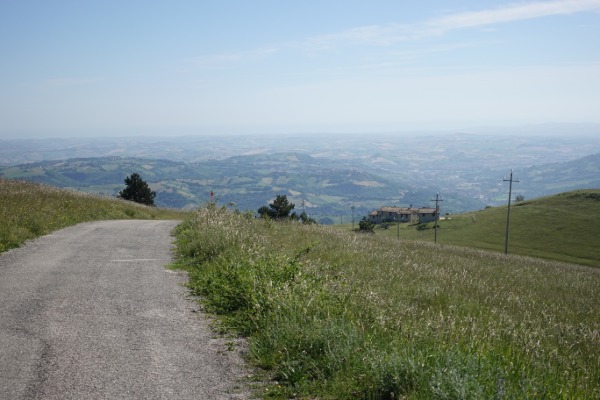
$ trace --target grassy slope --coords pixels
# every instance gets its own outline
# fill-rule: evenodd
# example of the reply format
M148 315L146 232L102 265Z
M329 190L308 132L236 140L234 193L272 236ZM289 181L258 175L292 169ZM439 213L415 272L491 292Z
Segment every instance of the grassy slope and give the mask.
M600 263L600 190L579 190L561 194L512 204L511 209L509 240L509 253L532 256L599 267ZM507 207L498 207L452 216L450 220L440 220L438 227L438 243L472 247L504 252L507 211ZM434 240L433 223L429 223L429 229L418 231L414 225L401 225L400 234L401 239ZM376 233L391 237L397 237L397 226L392 226L387 230L376 229Z
M109 219L183 219L186 214L180 211L161 209L140 205L135 203L83 194L54 188L47 186L19 181L0 179L0 252L17 247L25 241L80 222Z
M512 398L600 398L600 307L600 270L593 268L451 246L359 234L329 227L263 221L217 209L201 209L194 218L181 224L177 232L179 264L190 271L190 288L202 297L207 309L221 315L225 325L250 337L250 356L255 364L269 371L275 383L262 389L265 397L280 398L419 399Z

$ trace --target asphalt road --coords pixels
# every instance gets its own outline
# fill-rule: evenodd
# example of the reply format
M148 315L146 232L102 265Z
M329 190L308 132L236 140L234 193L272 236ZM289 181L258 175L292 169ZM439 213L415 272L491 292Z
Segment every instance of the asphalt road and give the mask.
M0 254L0 399L249 399L243 380L246 373L238 351L228 351L225 339L215 337L206 318L200 313L197 305L187 297L187 290L182 286L186 275L163 268L171 259L172 239L169 234L177 221L142 221L129 220L86 223L62 230L28 243L23 247Z

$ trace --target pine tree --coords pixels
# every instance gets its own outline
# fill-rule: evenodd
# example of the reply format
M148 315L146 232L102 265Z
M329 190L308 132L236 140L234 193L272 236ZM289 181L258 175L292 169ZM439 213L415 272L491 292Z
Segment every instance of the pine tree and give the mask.
M118 195L119 198L151 206L155 206L154 201L156 194L141 177L138 173L132 173L130 177L126 177L124 181L126 185L125 189L121 190Z
M263 217L268 217L272 219L280 220L289 218L292 210L294 209L295 205L289 202L286 195L277 195L275 200L267 206L263 206L258 209L258 213Z

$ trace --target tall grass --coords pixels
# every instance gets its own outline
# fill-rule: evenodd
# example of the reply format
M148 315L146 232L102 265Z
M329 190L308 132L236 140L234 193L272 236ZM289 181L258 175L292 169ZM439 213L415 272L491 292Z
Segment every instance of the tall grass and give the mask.
M80 222L107 219L183 219L186 214L182 212L143 206L135 203L69 191L23 181L0 179L0 252L17 247L25 241Z
M336 230L325 227L266 221L212 207L199 210L195 217L178 226L178 264L190 272L190 288L201 296L208 310L219 314L224 328L249 336L251 362L269 372L274 382L263 389L266 398L429 399L600 398L600 270L540 260L447 246L397 240Z

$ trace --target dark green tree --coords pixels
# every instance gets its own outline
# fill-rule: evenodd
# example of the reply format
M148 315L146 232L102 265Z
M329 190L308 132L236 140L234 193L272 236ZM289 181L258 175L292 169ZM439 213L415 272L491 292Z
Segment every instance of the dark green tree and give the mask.
M263 206L258 209L258 214L263 217L268 217L277 220L286 219L290 217L290 212L294 209L295 205L289 202L286 195L277 195L274 201L267 206Z
M151 206L155 206L154 201L156 194L141 177L138 173L132 173L131 176L126 177L124 181L126 185L125 189L121 190L118 195L119 198Z

